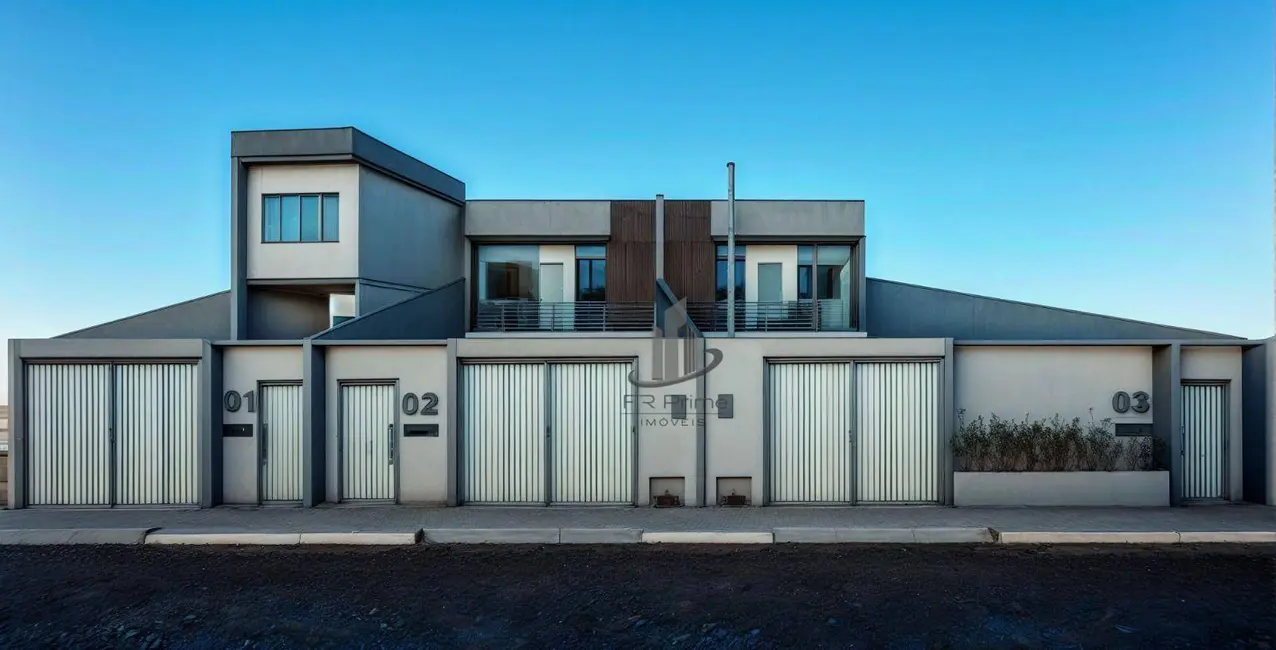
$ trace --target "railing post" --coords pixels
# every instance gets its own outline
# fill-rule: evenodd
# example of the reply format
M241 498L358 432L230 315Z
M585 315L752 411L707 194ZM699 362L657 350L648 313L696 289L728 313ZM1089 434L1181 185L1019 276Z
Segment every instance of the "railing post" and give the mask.
M813 306L812 313L812 327L813 331L820 331L820 321L819 317L820 305L818 298L813 298L812 301Z

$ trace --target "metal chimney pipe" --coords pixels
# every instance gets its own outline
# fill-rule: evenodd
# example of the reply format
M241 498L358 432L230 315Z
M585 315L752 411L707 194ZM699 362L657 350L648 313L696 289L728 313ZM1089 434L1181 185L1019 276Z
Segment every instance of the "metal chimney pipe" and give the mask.
M654 226L655 252L655 270L656 280L661 280L665 278L665 200L664 194L657 194L655 198L655 222Z
M728 211L727 234L727 333L728 337L735 337L735 288L736 284L735 269L735 162L727 162L728 176L728 196L727 201Z

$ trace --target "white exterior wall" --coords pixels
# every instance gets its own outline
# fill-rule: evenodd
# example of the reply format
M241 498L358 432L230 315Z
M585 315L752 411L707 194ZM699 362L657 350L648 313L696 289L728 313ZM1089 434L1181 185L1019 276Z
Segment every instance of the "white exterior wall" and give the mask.
M1231 500L1239 501L1243 498L1242 399L1242 350L1238 347L1183 347L1181 353L1181 376L1184 381L1199 380L1228 382L1229 415L1228 420L1228 460L1227 475L1228 493Z
M765 401L764 369L769 359L888 358L922 357L939 358L945 354L945 341L941 339L871 339L855 337L780 338L764 337L739 337L732 339L708 338L709 347L723 351L723 362L706 376L707 397L715 398L720 394L729 393L734 395L733 419L720 419L712 412L706 418L707 482L712 490L720 477L751 477L751 504L760 505L765 501L764 483Z
M242 395L255 390L260 400L259 382L286 381L302 381L302 348L297 346L262 347L245 346L241 347L227 347L223 349L223 391L235 390ZM249 424L253 426L253 438L237 437L223 438L223 504L258 504L258 449L260 426L257 413L250 413L245 405L236 412L225 411L220 395L215 397L217 408L223 408L223 424Z
M340 432L340 382L351 380L391 380L397 382L396 408L400 424L396 459L401 503L446 504L449 484L454 481L455 472L449 461L449 437L453 435L447 426L452 400L448 393L449 373L447 347L442 345L416 347L396 346L377 347L373 346L325 347L326 399L326 441L325 500L336 503L338 496L338 443ZM430 391L439 396L438 415L405 415L401 409L402 397L410 392L417 396ZM402 437L403 425L437 423L440 431L439 437Z
M746 256L745 265L745 302L758 302L758 264L777 263L782 264L782 301L796 301L798 297L797 288L798 258L796 245L768 245L746 244L745 249Z
M255 166L249 168L247 183L247 279L355 278L359 272L359 166L354 164L335 165L289 165ZM300 193L337 193L339 197L339 242L262 243L262 194L296 194Z
M1112 409L1112 396L1120 390L1130 394L1140 391L1148 392L1153 402L1164 397L1153 394L1153 369L1151 347L1092 347L1070 346L1047 347L1007 346L958 346L955 350L955 399L959 412L963 409L966 421L995 414L1004 419L1049 419L1057 414L1066 419L1081 418L1083 422L1111 418L1114 423L1151 423L1154 408L1141 415L1131 410L1123 415Z

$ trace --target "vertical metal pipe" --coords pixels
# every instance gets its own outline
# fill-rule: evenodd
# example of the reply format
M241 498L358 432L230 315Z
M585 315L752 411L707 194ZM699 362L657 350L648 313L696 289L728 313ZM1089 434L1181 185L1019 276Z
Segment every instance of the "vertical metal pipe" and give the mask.
M735 162L727 162L728 176L728 200L727 249L727 325L728 337L735 337L735 214Z

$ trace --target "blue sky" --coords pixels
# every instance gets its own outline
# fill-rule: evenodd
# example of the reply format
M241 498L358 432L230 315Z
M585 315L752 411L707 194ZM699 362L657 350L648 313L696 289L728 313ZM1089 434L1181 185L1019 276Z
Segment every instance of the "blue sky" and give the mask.
M348 2L197 3L24 1L0 3L0 322L0 339L50 336L228 287L228 149L232 129L353 125L466 181L471 198L569 198L722 197L726 160L736 160L741 198L859 198L867 201L870 276L1257 337L1273 331L1273 6L1261 0L1205 1L953 2L841 2L837 3L525 2L428 3Z

